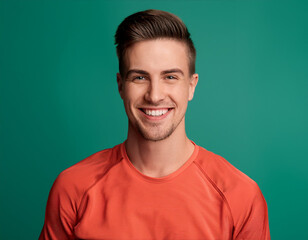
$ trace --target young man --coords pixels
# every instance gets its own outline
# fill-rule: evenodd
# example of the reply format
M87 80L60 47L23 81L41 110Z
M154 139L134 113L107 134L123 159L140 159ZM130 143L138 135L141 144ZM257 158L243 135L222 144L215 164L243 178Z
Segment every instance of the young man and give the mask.
M119 26L115 35L120 72L117 76L118 87L120 95L123 100L129 123L127 141L110 149L106 149L91 156L62 172L55 181L48 199L45 223L39 239L156 239L190 239L223 240L236 239L259 240L270 239L266 203L256 183L231 165L223 158L204 149L188 139L185 132L185 114L188 102L192 100L199 76L195 72L195 49L186 27L178 17L170 13L156 10L149 10L136 13L126 18Z

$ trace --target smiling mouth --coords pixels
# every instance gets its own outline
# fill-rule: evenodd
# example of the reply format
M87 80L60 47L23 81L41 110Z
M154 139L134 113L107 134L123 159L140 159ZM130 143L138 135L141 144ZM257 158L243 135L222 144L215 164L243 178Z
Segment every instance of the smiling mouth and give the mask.
M171 111L171 108L166 108L156 109L152 109L140 108L140 110L148 116L157 117L165 115L170 109Z

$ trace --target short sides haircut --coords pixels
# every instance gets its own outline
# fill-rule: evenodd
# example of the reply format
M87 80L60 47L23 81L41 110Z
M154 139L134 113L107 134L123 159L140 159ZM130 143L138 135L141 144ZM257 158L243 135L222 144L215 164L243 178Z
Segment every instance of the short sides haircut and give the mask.
M135 13L125 18L118 27L115 36L115 43L118 57L119 61L119 70L122 77L125 70L125 56L127 49L135 43L142 41L148 40L152 40L162 38L177 40L186 44L188 50L189 72L191 76L195 71L196 51L193 43L191 39L190 34L186 26L180 18L173 14L165 11L151 9Z

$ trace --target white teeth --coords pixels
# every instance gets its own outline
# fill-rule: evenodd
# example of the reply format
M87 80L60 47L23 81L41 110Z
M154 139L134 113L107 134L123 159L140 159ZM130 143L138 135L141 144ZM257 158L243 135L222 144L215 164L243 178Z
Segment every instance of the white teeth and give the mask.
M169 111L167 109L161 110L151 110L145 109L145 113L150 116L159 116L163 115Z

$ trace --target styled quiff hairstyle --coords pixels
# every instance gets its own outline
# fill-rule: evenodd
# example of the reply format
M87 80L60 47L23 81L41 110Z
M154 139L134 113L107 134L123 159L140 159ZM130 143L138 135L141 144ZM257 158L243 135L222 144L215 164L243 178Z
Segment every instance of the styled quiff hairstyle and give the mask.
M118 57L119 61L119 70L121 75L123 76L125 69L125 56L127 49L135 43L146 40L150 40L162 38L171 39L177 40L186 44L188 49L189 65L189 69L190 75L195 74L195 67L196 51L187 28L181 19L175 15L164 11L150 9L152 10L148 10L135 13L125 18L122 23L118 27L115 36L115 43Z

